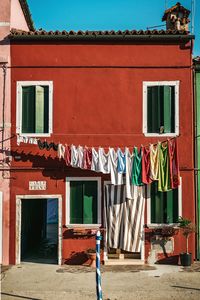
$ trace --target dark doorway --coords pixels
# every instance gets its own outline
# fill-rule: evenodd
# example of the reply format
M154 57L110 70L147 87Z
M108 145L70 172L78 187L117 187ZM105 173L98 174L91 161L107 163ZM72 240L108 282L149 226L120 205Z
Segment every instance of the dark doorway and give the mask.
M21 261L33 262L42 263L58 263L58 199L23 199L22 202L21 225Z

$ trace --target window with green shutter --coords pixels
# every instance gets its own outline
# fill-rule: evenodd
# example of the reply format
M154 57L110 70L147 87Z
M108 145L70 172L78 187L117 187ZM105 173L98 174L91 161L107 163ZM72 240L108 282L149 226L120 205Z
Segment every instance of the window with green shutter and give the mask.
M174 133L175 131L175 87L173 86L148 86L147 89L147 132L150 133Z
M176 189L166 192L159 192L158 189L158 184L155 180L151 185L151 223L164 224L176 223L178 219L179 216L178 205L179 200L178 189Z
M22 86L22 109L21 107L22 112L21 129L21 133L26 134L44 134L49 132L49 86L37 85L29 85L31 86L25 85L27 86Z
M180 81L144 81L143 84L143 133L147 136L161 136L159 135L168 136L175 136L179 135L179 89Z
M98 182L96 181L70 181L70 224L97 224L98 222L98 217L97 213L98 213L97 209L98 205Z

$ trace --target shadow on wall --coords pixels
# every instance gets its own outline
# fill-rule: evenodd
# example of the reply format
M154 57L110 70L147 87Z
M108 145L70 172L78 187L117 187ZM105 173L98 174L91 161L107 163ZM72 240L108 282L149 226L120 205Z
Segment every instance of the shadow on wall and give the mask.
M66 229L64 233L63 231L63 238L66 239L82 239L80 240L87 239L94 239L95 241L95 236L94 234L90 234L87 230L87 232L74 232L74 229L67 229L67 231ZM62 227L65 228L65 225Z
M165 264L174 265L178 265L179 261L179 255L173 255L163 258L159 258L156 263L157 264Z
M30 162L32 163L31 167L34 168L45 168L42 171L43 176L46 177L57 180L62 179L65 181L66 173L65 175L66 170L75 176L76 176L77 171L80 177L81 175L85 176L85 172L87 172L87 176L91 176L95 174L93 173L95 172L86 170L78 169L72 168L74 167L67 166L64 159L59 160L54 151L53 156L49 155L47 157L47 152L42 155L38 153L31 153L33 152L25 153L24 151L20 151L20 152L16 150L17 151L11 151L11 154L14 159L14 161L19 162Z
M77 252L73 251L72 253L71 251L70 258L66 259L64 262L64 264L71 265L81 265L87 262L88 260L87 253L86 255L85 251Z

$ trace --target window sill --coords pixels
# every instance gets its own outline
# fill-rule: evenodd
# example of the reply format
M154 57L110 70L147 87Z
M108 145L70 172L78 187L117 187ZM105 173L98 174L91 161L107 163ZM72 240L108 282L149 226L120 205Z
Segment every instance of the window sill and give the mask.
M80 230L97 229L101 229L99 228L103 225L101 224L68 224L64 226L69 229Z
M176 137L180 135L177 133L165 133L161 134L155 133L144 133L143 132L144 136L149 137Z
M42 134L38 133L29 133L31 134L27 133L26 134L24 133L16 133L20 135L18 136L27 137L37 138L40 137L50 137L51 135L51 133L46 133L44 134L40 133Z
M178 228L178 223L163 223L161 224L146 224L146 228L150 229L154 229L157 228L157 229L168 226L170 227L173 226L173 227L178 229L179 227Z

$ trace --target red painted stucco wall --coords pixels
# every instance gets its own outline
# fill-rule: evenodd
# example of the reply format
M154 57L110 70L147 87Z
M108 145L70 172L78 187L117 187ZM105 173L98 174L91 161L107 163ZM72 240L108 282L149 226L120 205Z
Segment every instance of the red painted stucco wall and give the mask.
M192 87L191 52L190 44L185 45L171 44L141 44L117 45L105 44L99 45L89 44L39 43L35 42L27 43L12 43L11 51L12 67L12 134L16 134L16 81L53 81L53 135L46 140L57 142L79 145L111 147L130 147L144 145L158 141L158 138L146 138L142 132L143 94L142 85L143 81L180 81L179 114L180 135L178 139L180 165L182 180L182 204L183 216L191 218L194 222L195 214L193 159L193 104ZM63 225L65 225L65 176L99 176L99 174L68 168L64 170L65 164L55 159L55 152L51 151L39 150L37 146L22 144L17 147L16 138L12 138L12 148L16 156L21 154L23 158L18 161L13 160L12 165L13 169L11 183L11 211L10 262L15 264L15 206L16 196L35 193L27 189L29 180L47 180L47 190L36 194L60 194L63 198ZM91 239L77 240L68 237L67 230L63 227L63 263L73 251L82 251L95 242ZM183 240L179 235L175 237L175 249L174 254L178 254L183 248ZM145 257L148 257L150 245L147 238L145 244ZM195 254L194 237L190 241L190 250ZM38 167L47 169L37 170Z

